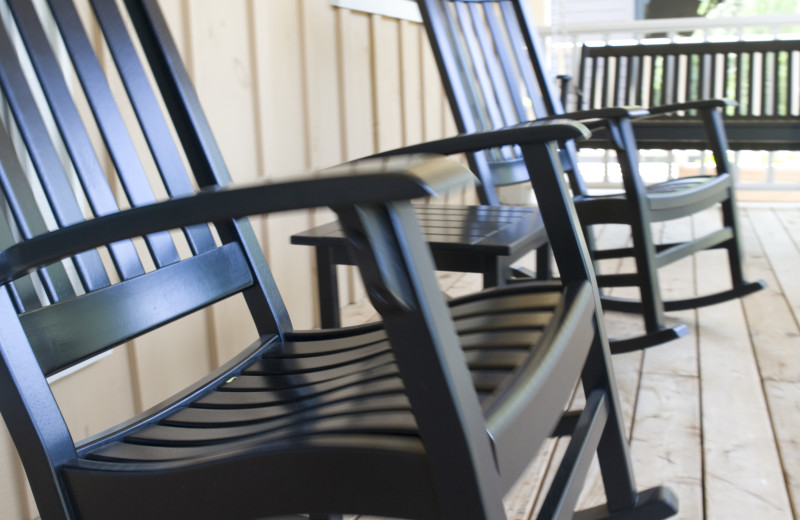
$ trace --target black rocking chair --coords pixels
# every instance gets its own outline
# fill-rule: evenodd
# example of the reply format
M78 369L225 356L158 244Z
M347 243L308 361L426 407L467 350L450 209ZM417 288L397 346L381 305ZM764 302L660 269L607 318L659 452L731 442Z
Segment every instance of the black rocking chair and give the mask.
M733 183L721 110L726 103L720 100L697 101L658 108L659 113L680 110L697 110L704 121L708 146L713 152L717 167L716 175L677 179L646 187L639 173L639 157L630 119L647 116L649 112L637 107L604 108L565 114L562 102L543 64L543 48L524 0L418 0L419 5L457 124L460 132L484 131L526 121L556 117L568 117L585 122L596 135L603 135L613 143L622 171L624 192L612 195L591 195L578 170L576 144L567 140L561 147L562 161L568 174L576 208L594 260L633 256L637 271L629 274L597 275L599 287L636 286L640 293L639 301L602 296L603 308L644 315L645 335L612 341L612 352L622 352L659 344L689 333L685 325L665 326L664 312L699 307L746 295L765 287L763 282L748 283L744 278ZM710 248L725 248L728 253L732 287L719 293L672 301L662 300L658 277L659 268L686 256ZM650 227L652 223L688 216L718 204L722 207L722 225L719 230L690 242L667 244L654 243ZM472 155L470 165L480 178L492 179L499 185L529 175L517 149L508 147ZM632 233L632 248L598 250L594 247L591 226L608 223L629 225Z
M590 461L598 454L608 503L585 513L591 517L662 519L676 513L674 498L664 487L637 493L625 439L591 265L559 167L555 141L587 136L586 127L565 121L535 123L485 136L467 136L430 145L443 150L509 143L519 146L526 161L539 166L533 180L562 281L528 282L482 292L447 304L437 286L432 259L408 200L451 188L471 175L463 166L440 157L418 156L369 160L339 167L324 177L235 189L155 0L124 0L92 0L92 7L147 142L160 176L147 177L72 1L47 1L80 84L76 89L85 96L115 167L104 172L32 0L7 0L22 45L12 45L5 23L0 25L0 88L12 116L0 121L0 281L0 409L22 461L43 519L248 518L303 514L333 518L346 513L429 519L504 518L502 498L550 434L570 434L571 442L542 509L542 518L564 518L572 513ZM102 434L74 443L45 377L236 293L243 295L260 337L229 362L166 401ZM246 216L329 205L338 215L369 295L384 321L345 329L295 331ZM563 410L579 380L586 396L585 410L564 416ZM169 231L183 234L192 252L181 258ZM166 185L170 200L155 203L153 183ZM34 73L24 74L19 55L31 62ZM36 103L33 92L40 88L47 103ZM115 197L107 177L125 191ZM167 132L167 120L176 128L177 140ZM134 237L144 237L145 247L134 247ZM30 157L30 176L19 157ZM161 112L155 94L161 95L167 112ZM122 198L132 209L118 210ZM56 122L52 135L44 121Z

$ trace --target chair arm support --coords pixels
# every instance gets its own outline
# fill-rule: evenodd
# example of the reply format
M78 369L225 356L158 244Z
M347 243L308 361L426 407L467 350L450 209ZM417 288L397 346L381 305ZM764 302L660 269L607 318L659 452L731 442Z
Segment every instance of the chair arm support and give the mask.
M201 191L193 195L102 216L29 239L0 252L0 283L5 283L40 267L87 250L111 243L160 231L269 213L326 206L341 207L359 204L376 204L436 195L472 181L473 174L461 164L441 157L417 155L383 159L365 159L324 170L321 177L309 177L278 183L267 183L244 187L232 187Z
M431 153L447 155L477 151L509 145L519 145L532 144L589 137L590 132L586 126L577 122L561 118L523 123L499 129L463 134L451 137L382 152L372 157L386 157L400 154L417 153Z

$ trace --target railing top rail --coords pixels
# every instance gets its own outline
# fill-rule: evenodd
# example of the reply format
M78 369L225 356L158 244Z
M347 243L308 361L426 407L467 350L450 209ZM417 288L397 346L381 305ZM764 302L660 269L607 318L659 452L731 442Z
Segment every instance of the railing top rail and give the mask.
M680 31L725 28L743 29L748 28L772 28L774 32L783 27L800 26L800 14L786 14L784 15L771 15L752 17L735 17L713 18L694 17L690 18L671 18L647 20L639 20L599 23L587 23L539 27L540 32L545 35L575 36L585 34L637 33L650 33L659 32L674 33Z
M595 57L673 55L710 54L736 53L747 52L773 52L800 51L800 39L773 39L769 40L743 41L721 41L688 42L684 41L668 43L650 43L644 42L623 44L612 42L605 44L590 42L585 43L587 55Z

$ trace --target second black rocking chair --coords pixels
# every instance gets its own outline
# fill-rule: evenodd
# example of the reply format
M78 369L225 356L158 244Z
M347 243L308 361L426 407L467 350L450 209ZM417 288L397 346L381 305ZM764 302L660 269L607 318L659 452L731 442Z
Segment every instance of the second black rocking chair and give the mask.
M526 121L556 117L568 117L585 122L595 132L604 132L614 145L622 171L624 191L613 195L592 195L579 171L576 146L571 140L561 144L561 156L569 178L576 208L594 260L627 257L635 258L636 273L597 276L600 288L631 286L639 288L639 300L625 300L603 295L603 308L643 314L645 335L612 341L612 351L621 352L659 344L689 333L684 325L668 327L663 312L693 308L747 295L764 287L764 282L747 282L744 278L733 180L727 154L727 142L721 114L722 100L698 101L658 108L662 111L695 109L700 113L717 167L716 175L677 179L649 186L640 178L638 151L630 119L649 115L647 111L636 107L608 108L566 113L543 62L543 48L524 0L417 0L460 133L484 131ZM718 293L672 301L663 301L657 269L677 260L710 248L722 248L727 251L732 287ZM716 231L692 241L670 244L656 244L651 231L651 224L692 215L712 206L721 206L722 226ZM481 178L493 178L498 185L511 178L527 176L526 164L513 147L472 154L470 164ZM609 250L597 250L592 239L592 226L611 223L630 226L633 247Z

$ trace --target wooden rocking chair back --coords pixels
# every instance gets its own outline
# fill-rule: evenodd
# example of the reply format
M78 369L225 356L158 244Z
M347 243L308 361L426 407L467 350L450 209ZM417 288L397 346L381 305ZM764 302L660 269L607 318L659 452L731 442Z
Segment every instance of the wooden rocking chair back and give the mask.
M576 143L570 140L560 144L560 157L569 180L577 211L594 259L634 257L637 272L621 275L598 273L599 286L607 288L631 286L639 290L639 299L625 299L603 295L604 308L642 314L645 328L643 335L612 341L612 348L617 352L657 345L687 334L688 330L684 325L666 326L664 311L692 308L746 295L763 287L762 282L750 283L743 279L730 163L727 158L727 141L721 113L724 102L717 100L693 101L690 106L672 105L659 108L663 112L691 109L700 113L708 144L717 163L717 175L673 180L648 187L640 176L638 150L631 120L647 119L649 112L639 107L611 107L565 113L562 101L544 64L545 52L525 0L417 0L459 130L464 132L485 131L523 122L563 116L579 120L591 128L594 138L606 139L616 152L622 173L623 192L600 196L590 193L579 169ZM699 251L716 247L728 249L732 288L709 295L666 302L662 298L657 272L658 268ZM656 222L688 216L715 205L722 207L722 228L714 233L696 240L672 244L655 244L649 226ZM501 185L524 178L529 175L517 148L505 147L473 155L470 165L482 179ZM610 223L627 225L631 228L633 247L605 250L597 248L592 237L592 226Z

